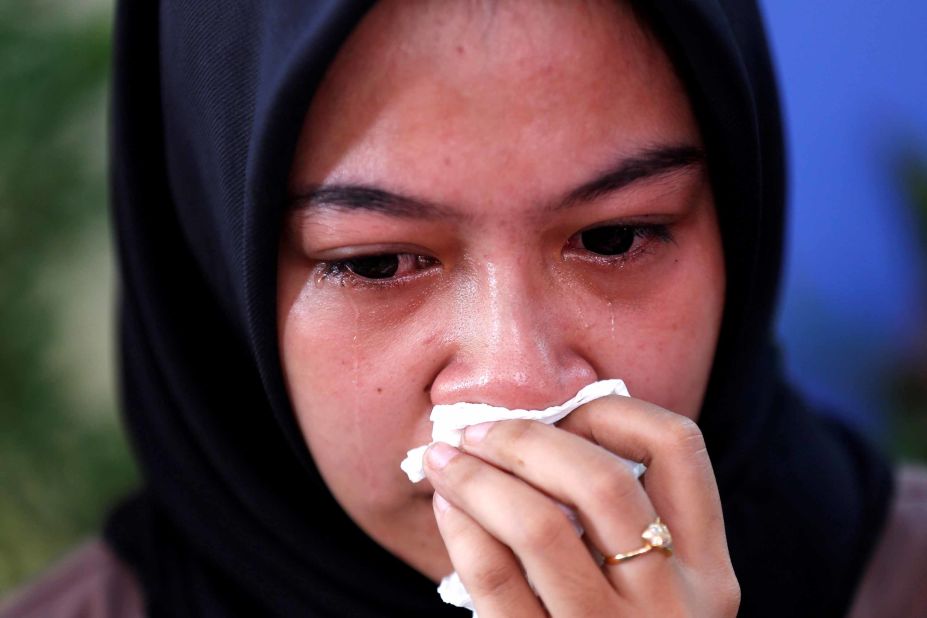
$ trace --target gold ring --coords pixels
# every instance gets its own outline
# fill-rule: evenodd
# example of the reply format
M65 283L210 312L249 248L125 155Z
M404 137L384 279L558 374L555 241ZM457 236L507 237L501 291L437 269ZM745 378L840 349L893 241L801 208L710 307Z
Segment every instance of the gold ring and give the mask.
M673 549L672 544L672 537L667 526L657 517L655 521L647 526L640 537L645 544L640 548L626 553L620 553L604 557L604 563L610 565L614 565L657 549L664 551L668 554L672 554Z

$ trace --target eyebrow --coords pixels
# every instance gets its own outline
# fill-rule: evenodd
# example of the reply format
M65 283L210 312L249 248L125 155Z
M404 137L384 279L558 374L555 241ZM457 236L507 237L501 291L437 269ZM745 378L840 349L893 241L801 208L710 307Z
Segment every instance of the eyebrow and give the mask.
M701 165L705 160L704 151L699 147L686 145L651 148L620 161L609 171L569 192L565 197L553 205L553 210L568 208L578 203L593 201L611 193L619 191L635 183L667 175Z
M379 213L401 218L437 218L453 216L458 217L460 213L439 204L390 192L379 188L362 185L348 184L332 184L311 186L291 195L289 199L290 208L303 208L322 207L350 211L363 211Z
M288 198L289 207L295 209L311 209L316 207L350 211L374 212L400 218L432 219L449 217L461 218L459 211L437 203L391 192L380 188L359 184L324 184L304 187L292 193ZM549 206L548 210L560 210L582 203L593 201L642 181L652 179L700 165L705 161L705 154L701 148L689 145L679 145L650 148L622 159L608 171L570 191L566 195Z

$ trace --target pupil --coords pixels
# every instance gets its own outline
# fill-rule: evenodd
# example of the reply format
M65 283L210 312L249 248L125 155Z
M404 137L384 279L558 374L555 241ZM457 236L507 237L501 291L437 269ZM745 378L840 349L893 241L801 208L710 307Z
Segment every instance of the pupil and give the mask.
M383 279L393 277L399 268L399 256L395 254L386 254L382 255L367 256L346 261L346 265L349 270L358 276L370 279Z
M632 247L635 235L633 229L621 226L606 226L584 231L581 235L583 246L589 251L603 255L617 255L625 253Z

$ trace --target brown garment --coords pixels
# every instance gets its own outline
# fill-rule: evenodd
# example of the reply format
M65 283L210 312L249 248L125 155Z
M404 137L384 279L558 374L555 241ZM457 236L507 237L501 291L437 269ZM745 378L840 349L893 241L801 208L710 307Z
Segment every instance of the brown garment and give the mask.
M904 467L899 470L897 489L887 527L866 572L850 614L850 618L922 618L927 616L927 468ZM39 579L0 605L0 618L141 618L145 613L140 588L132 572L99 540L93 540L74 551Z
M141 618L145 615L141 591L133 572L117 558L102 540L93 539L71 552L38 579L0 603L0 618Z
M888 524L867 569L850 613L850 618L927 618L927 469L919 467L902 467L898 473L896 494L893 502Z

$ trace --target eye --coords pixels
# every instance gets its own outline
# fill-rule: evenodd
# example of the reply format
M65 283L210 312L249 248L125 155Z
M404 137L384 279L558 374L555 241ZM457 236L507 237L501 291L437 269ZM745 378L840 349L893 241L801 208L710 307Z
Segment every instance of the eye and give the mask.
M381 254L365 255L327 263L324 272L324 276L335 276L339 278L350 276L360 280L377 281L385 282L413 275L437 264L437 259L428 256L405 253L385 253Z
M567 249L579 249L599 256L629 259L644 251L649 243L654 240L669 242L673 239L666 224L648 224L646 225L606 225L592 228L579 232L569 239Z
M356 275L366 278L373 279L385 279L393 277L399 269L401 256L398 254L387 254L383 255L364 256L355 259L345 260L343 263L345 268Z
M636 236L634 228L623 226L605 226L583 231L579 235L583 248L601 255L620 255L630 250L634 243Z

